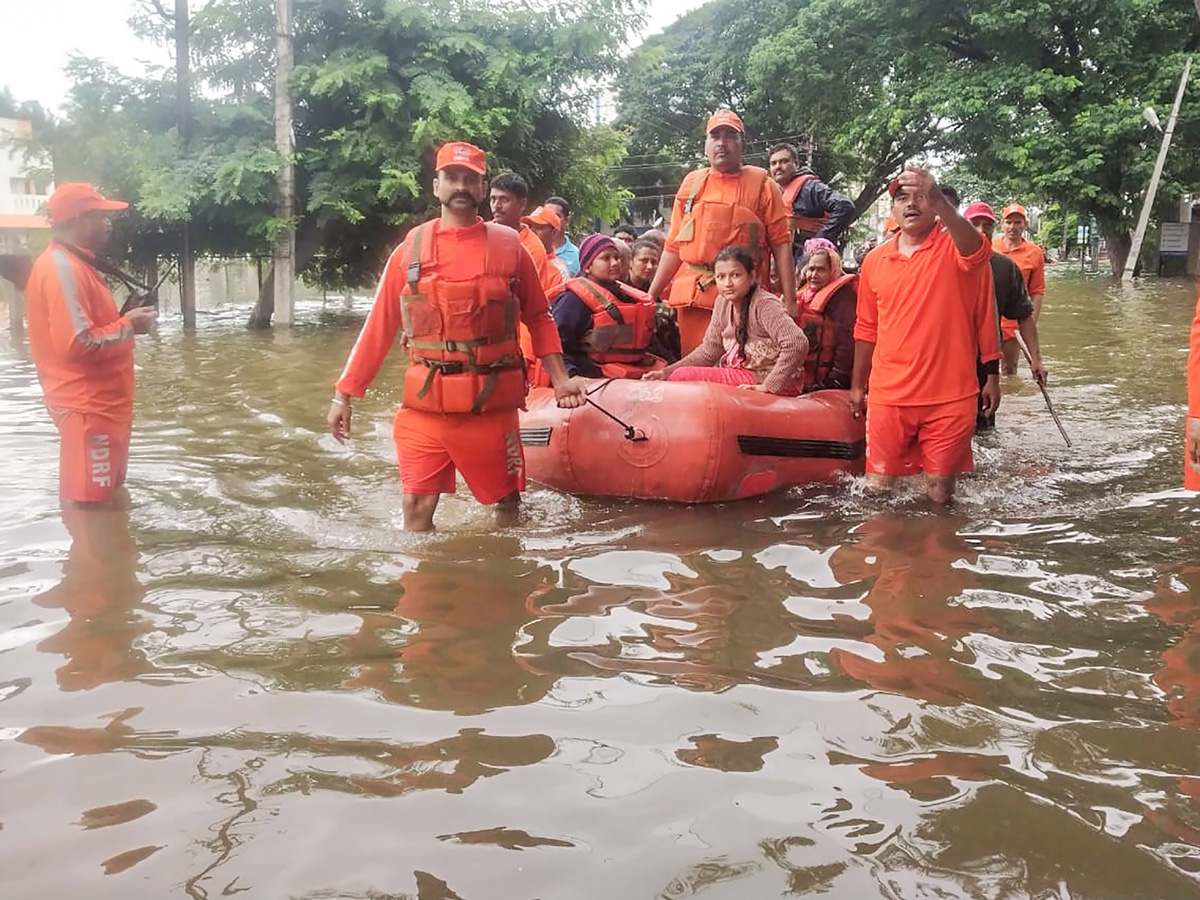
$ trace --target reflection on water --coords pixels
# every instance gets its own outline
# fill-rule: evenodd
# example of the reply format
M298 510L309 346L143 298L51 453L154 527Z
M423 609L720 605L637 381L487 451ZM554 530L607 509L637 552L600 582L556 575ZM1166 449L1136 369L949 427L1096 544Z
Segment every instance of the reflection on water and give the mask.
M1057 274L1042 323L1055 400L1078 447L1065 449L1028 379L1009 379L998 432L978 442L979 468L951 513L931 512L916 491L882 504L853 484L701 509L589 501L533 489L521 527L492 533L490 516L464 496L442 504L439 535L402 535L389 423L399 384L388 372L359 412L355 442L343 449L322 432L329 384L354 337L354 321L308 312L310 325L275 334L248 334L232 314L185 337L169 324L142 346L129 513L56 509L54 437L24 348L0 344L0 452L16 462L0 475L0 844L5 897L126 896L357 898L713 897L1200 898L1200 576L1196 500L1178 490L1185 336L1195 298L1192 285L1116 285Z

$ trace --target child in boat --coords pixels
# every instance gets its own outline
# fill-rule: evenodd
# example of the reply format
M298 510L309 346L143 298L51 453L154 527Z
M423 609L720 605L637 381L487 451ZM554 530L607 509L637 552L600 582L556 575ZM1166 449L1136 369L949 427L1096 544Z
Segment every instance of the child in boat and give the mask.
M664 366L655 337L656 306L649 296L621 281L622 258L617 242L604 234L591 234L580 243L581 275L567 281L562 292L552 301L551 313L557 325L563 348L564 361L570 374L588 377L639 377L644 373Z
M804 379L803 364L808 352L808 342L803 332L788 314L780 298L760 288L755 279L756 266L751 254L745 247L729 246L721 250L714 262L714 276L718 296L703 342L678 362L658 371L643 375L643 379L679 381L707 381L770 393L794 396L800 393Z

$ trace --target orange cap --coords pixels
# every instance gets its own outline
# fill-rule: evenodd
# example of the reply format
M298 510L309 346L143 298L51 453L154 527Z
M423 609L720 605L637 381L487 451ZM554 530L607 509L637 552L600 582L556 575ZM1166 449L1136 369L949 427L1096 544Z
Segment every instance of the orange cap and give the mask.
M555 211L544 206L539 206L534 210L521 218L521 223L546 226L551 226L558 230L562 230L562 221L560 216Z
M105 199L90 183L65 183L58 186L47 202L48 216L53 224L60 224L75 218L84 213L92 211L105 211L114 212L127 209L129 205L125 202Z
M1024 218L1028 218L1025 207L1018 203L1012 203L1004 208L1002 214L1002 219L1006 219L1011 215L1019 215Z
M900 226L897 220L893 216L889 216L886 221L884 231L889 232L894 230L898 230Z
M705 131L710 133L715 129L719 127L729 127L740 133L744 134L744 128L743 123L739 116L731 110L725 109L721 109L714 113L708 120Z
M480 175L486 175L486 154L480 149L466 142L449 142L439 147L434 168L438 171L455 166L465 168Z

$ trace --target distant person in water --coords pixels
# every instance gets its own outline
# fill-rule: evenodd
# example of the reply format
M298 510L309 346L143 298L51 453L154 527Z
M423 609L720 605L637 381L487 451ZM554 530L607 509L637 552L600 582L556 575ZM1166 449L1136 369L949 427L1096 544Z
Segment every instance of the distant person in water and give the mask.
M1045 258L1041 246L1025 239L1028 222L1025 207L1018 203L1013 203L1004 208L1002 215L1002 234L993 238L993 250L1011 258L1018 266L1024 278L1026 289L1034 308L1033 319L1035 324L1039 317L1046 291L1045 274ZM1018 327L1016 321L1002 317L1001 326L1003 341L1003 375L1016 374L1020 353L1016 338Z
M1016 323L1018 332L1024 340L1032 360L1032 373L1037 383L1044 384L1048 375L1040 354L1040 345L1033 304L1027 293L1022 273L1015 262L1007 255L996 252L994 248L990 260L997 311L1002 321L1006 319ZM977 202L969 205L963 215L981 234L991 247L996 223L996 213L987 203ZM978 362L978 377L982 393L988 378L999 373L999 361L986 364ZM984 431L995 427L995 414L985 415L982 408L983 396L981 392L976 431Z
M775 394L797 395L803 387L803 363L808 350L808 343L803 332L788 313L780 299L762 289L757 282L757 268L753 255L744 247L726 247L717 254L713 266L717 302L701 345L665 369L642 376L646 379L678 381L706 381Z
M158 313L152 306L139 306L122 313L97 265L97 256L107 243L111 232L110 214L126 209L125 202L106 199L88 183L66 183L59 185L46 203L52 230L50 244L34 263L27 284L30 348L47 407L59 433L59 495L64 503L119 504L126 500L124 489L134 409L134 335L148 332ZM8 465L21 466L14 459Z

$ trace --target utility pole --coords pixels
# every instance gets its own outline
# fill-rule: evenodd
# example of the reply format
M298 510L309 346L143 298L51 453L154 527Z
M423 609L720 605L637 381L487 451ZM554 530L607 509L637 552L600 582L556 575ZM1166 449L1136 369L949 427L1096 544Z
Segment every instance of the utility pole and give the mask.
M1126 281L1131 281L1136 266L1161 177L1184 95L1192 64L1192 57L1188 56L1179 85L1170 117L1165 131L1148 190L1134 235L1129 256L1126 261L1122 279ZM1200 0L1196 0L1197 6L1200 13Z
M177 125L178 145L181 156L188 152L191 136L190 83L190 21L187 0L175 0L175 50L177 93ZM181 245L179 258L181 311L186 329L193 329L196 324L195 264L191 240L191 219L184 219L181 229Z
M275 242L273 256L273 277L275 317L277 324L291 325L293 321L295 272L295 203L294 142L290 79L293 67L292 0L275 0L276 24L276 68L274 113L276 148L283 160L277 179L277 194L276 217L285 223Z

